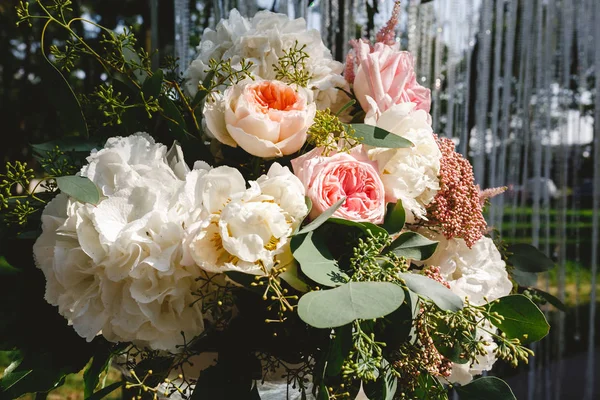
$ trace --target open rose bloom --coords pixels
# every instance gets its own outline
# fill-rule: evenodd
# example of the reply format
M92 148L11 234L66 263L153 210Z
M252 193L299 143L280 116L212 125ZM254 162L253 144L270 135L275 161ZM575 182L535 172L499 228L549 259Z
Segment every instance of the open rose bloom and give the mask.
M317 148L291 161L295 172L304 185L313 205L310 215L312 219L319 215L343 198L347 199L333 215L337 217L347 219L351 221L364 221L377 224L383 222L385 210L385 190L377 171L376 165L370 161L361 148L357 147L350 153L339 153L329 156L322 156L322 149Z
M316 106L312 101L312 93L301 88L295 88L280 81L257 81L247 80L227 88L222 96L207 104L205 108L205 116L209 134L225 145L235 147L240 146L250 154L264 158L279 157L297 152L306 141L307 131L314 119Z

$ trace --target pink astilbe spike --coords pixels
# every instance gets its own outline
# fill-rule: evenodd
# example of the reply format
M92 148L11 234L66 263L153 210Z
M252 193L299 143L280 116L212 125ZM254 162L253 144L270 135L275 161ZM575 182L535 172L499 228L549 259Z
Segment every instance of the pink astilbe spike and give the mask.
M390 18L384 27L377 33L376 38L376 43L382 43L390 46L396 44L396 34L395 30L398 23L401 9L401 1L397 0L394 5L392 14Z
M368 48L368 52L367 54L373 51L373 46L370 42L365 39L353 39L348 42L352 48L346 57L346 64L344 74L344 76L347 82L352 83L354 82L355 78L356 69L361 60L366 57L365 51L367 52L366 48Z
M353 83L355 78L355 56L354 54L351 50L347 55L345 64L344 77L348 83Z
M509 188L505 186L501 187L489 188L482 191L478 186L479 192L479 199L481 206L485 205L486 201L503 193Z

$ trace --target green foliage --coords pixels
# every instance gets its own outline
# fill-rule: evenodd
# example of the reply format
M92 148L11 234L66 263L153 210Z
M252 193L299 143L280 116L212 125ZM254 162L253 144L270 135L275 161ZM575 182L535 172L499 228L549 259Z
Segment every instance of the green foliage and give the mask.
M350 282L333 289L310 292L302 296L298 304L298 316L308 324L317 328L330 328L342 326L360 319L373 319L382 317L396 310L402 303L404 299L404 291L396 284L384 282Z
M414 292L429 299L434 303L442 310L456 312L463 308L463 303L461 299L449 289L440 283L433 280L428 277L421 275L408 273L404 273L399 275L409 289Z
M366 395L370 399L393 400L398 387L398 380L394 370L385 359L382 359L381 365L377 379L373 381L364 383L364 390Z
M334 260L332 255L325 245L324 238L319 232L311 231L309 233L294 236L291 242L291 246L294 257L301 267L303 273L310 279L319 284L329 287L335 287L349 280L348 276L340 269L336 260Z
M296 235L301 235L312 231L316 229L326 222L335 212L336 210L340 208L342 204L346 201L345 196L335 203L328 209L323 212L312 221L297 232Z
M479 400L483 398L487 400L517 400L507 383L496 377L481 377L464 386L457 386L456 389L459 395L459 400Z
M61 192L66 194L76 200L83 203L89 203L95 205L97 205L100 199L100 193L96 185L86 177L78 176L65 176L56 178L57 185Z
M355 133L362 143L369 146L385 148L408 148L414 146L412 142L400 136L394 134L384 129L370 125L364 124L353 124L351 125L355 132Z
M401 231L405 224L406 220L406 216L404 208L400 199L395 203L390 203L388 204L384 222L383 226L389 234L395 234Z
M544 272L554 268L554 262L535 247L527 244L514 244L516 245L509 246L507 250L508 256L508 262L517 269L524 272L531 272L535 273Z
M430 240L415 232L405 232L392 242L387 250L392 252L399 257L404 257L408 259L419 260L425 260L431 257L437 248L438 242Z
M548 334L550 328L543 313L540 310L533 302L523 295L511 295L499 299L491 303L490 310L493 313L497 313L500 317L493 322L498 328L502 330L505 336L510 339L514 339L519 341L519 343L526 344L540 340Z

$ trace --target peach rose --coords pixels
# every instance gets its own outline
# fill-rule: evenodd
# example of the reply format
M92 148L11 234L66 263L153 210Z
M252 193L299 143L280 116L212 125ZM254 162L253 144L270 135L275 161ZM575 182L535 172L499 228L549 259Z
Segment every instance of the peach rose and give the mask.
M368 113L379 115L394 105L407 102L416 103L416 109L429 112L431 105L431 97L430 90L417 83L412 55L408 52L399 50L397 45L392 46L377 42L371 50L368 43L360 42L357 54L358 67L354 83L354 92L363 109Z
M376 164L369 160L361 146L353 149L351 153L337 153L328 157L322 156L322 148L317 148L291 161L294 172L306 188L306 195L312 200L312 209L309 216L314 219L345 196L346 201L332 216L353 221L364 221L377 224L383 222L385 211L385 189L379 176Z
M257 81L245 80L226 89L221 97L207 103L204 112L206 123L209 133L221 143L234 147L240 146L250 154L263 158L278 157L291 154L299 150L306 141L307 131L314 119L316 107L312 100L312 94L302 88L296 88L279 81Z

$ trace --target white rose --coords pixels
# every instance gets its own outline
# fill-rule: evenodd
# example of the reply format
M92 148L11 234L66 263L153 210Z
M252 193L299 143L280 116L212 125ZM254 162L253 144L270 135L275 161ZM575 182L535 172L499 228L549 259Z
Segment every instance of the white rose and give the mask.
M155 349L175 351L178 344L182 344L182 330L188 340L201 333L204 327L201 301L192 293L199 288L195 279L203 273L196 265L182 265L183 244L189 215L180 211L184 208L178 203L186 183L177 176L186 175L186 167L172 158L171 163L178 171L171 169L165 156L166 149L143 134L124 138L111 138L106 147L90 156L90 162L80 173L102 187L105 195L97 206L79 203L61 193L47 205L42 216L42 234L33 247L36 264L44 273L47 281L46 298L49 303L58 306L60 314L67 318L79 335L90 341L99 333L114 342L130 342Z
M239 69L241 60L245 59L253 63L251 70L253 76L267 80L274 80L277 75L272 65L277 65L279 58L297 43L299 47L306 45L304 50L309 56L305 61L307 71L312 75L307 87L314 92L314 98L320 110L326 108L336 101L338 91L337 87L345 87L346 81L341 75L344 65L332 59L329 49L323 44L320 34L317 30L307 30L305 20L301 18L290 20L286 15L273 13L269 11L260 11L251 19L243 18L236 9L230 11L229 19L221 20L215 30L205 29L198 49L198 57L191 64L186 72L186 88L193 97L196 93L199 84L205 79L211 58L218 61L230 59L233 67Z
M415 103L403 103L391 107L380 116L377 121L373 116L366 119L365 123L377 126L411 141L415 145L409 148L390 149L386 148L369 148L368 153L370 159L378 163L379 173L385 188L387 202L394 202L401 200L407 215L407 222L411 223L418 219L426 219L426 207L434 198L440 187L438 178L440 167L441 152L434 138L432 129L428 122L428 114L422 110L414 110Z

